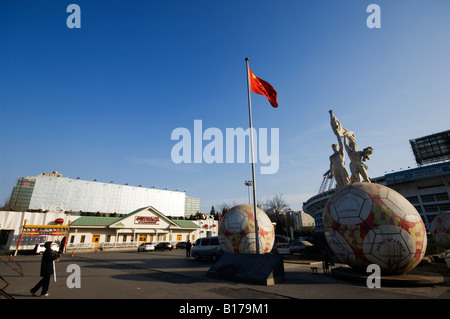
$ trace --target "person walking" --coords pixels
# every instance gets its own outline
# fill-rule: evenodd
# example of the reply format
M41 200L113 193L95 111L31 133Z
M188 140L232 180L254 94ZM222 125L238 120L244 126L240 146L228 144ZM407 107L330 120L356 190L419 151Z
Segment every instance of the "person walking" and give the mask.
M192 245L189 239L186 243L185 250L186 248L186 257L190 257L191 253L191 249Z
M40 275L42 278L30 291L32 295L36 295L36 293L42 286L41 296L45 297L49 296L48 290L50 282L50 278L54 273L54 261L60 258L60 254L52 251L51 246L52 242L47 242L43 245L46 249L43 254L41 262Z
M325 250L322 251L322 259L323 269L324 273L329 273L331 269L334 265L333 256L328 246L327 247L326 245Z

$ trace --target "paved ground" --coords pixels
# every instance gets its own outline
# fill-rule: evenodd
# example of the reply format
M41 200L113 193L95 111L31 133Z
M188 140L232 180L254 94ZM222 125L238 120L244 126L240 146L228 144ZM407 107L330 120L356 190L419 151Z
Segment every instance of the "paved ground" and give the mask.
M446 277L445 282L436 286L414 287L385 287L370 289L363 284L348 282L323 273L319 269L319 274L313 275L308 264L285 262L285 282L271 286L264 286L223 281L207 277L206 273L212 264L206 260L198 262L184 256L184 250L159 252L114 252L84 253L76 254L72 257L65 255L56 265L57 279L56 283L52 280L50 286L50 296L46 299L131 299L174 299L196 302L213 299L336 299L450 299L450 279ZM10 284L4 290L15 299L41 299L43 298L30 296L29 290L40 280L39 271L41 257L36 255L19 255L13 259L22 266L23 277L10 269L4 264L0 262L0 274ZM81 288L69 288L66 281L73 273L67 271L72 263L79 266L81 277ZM4 285L0 282L0 288Z

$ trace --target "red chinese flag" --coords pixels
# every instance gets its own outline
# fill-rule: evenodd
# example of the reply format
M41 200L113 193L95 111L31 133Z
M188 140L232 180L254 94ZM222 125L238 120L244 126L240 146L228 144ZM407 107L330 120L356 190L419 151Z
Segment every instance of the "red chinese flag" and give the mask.
M250 68L249 67L250 75L251 91L257 94L259 94L265 96L270 102L272 106L272 107L276 108L278 107L277 98L277 93L275 89L267 82L259 78L254 75Z

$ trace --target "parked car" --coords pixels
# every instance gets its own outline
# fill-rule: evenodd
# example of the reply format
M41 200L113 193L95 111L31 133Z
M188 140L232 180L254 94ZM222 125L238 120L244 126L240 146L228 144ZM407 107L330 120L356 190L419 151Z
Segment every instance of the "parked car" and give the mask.
M205 259L209 259L215 262L219 258L224 254L219 244L218 236L213 237L206 237L197 239L193 245L191 252L191 256L195 258L195 260Z
M274 245L272 249L272 253L283 255L288 255L290 254L289 239L288 237L276 235Z
M168 242L162 242L158 243L155 247L155 250L163 250L161 251L167 250L171 250L173 249L173 245Z
M186 247L186 242L184 241L180 241L182 242L178 242L176 245L176 249L185 249Z
M154 251L155 249L155 245L152 243L142 243L142 244L138 246L138 252L150 251Z
M43 243L36 245L35 250L36 254L43 254L46 249L44 246L44 243ZM52 243L51 246L52 251L57 252L58 252L60 248L58 244L56 243Z
M307 248L312 246L314 245L307 241L293 241L295 242L291 242L289 246L290 248L290 253L300 253L300 254L304 253L307 249Z

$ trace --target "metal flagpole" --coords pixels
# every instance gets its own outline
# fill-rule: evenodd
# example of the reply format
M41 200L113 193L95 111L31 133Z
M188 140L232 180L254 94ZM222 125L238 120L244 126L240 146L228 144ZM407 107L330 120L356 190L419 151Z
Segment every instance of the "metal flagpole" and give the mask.
M253 133L251 105L251 90L249 64L249 59L247 56L245 59L246 63L247 73L248 95L249 115L250 134L251 154L252 170L253 192L254 213L255 227L256 250L256 254L259 254L259 232L257 217L257 211L256 194L255 171L254 157L253 138Z

